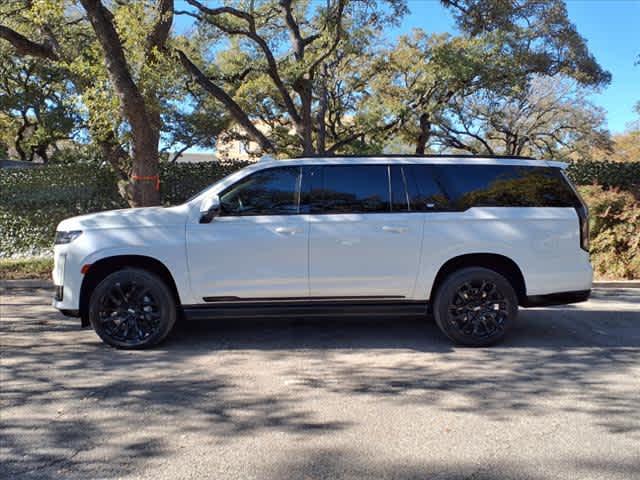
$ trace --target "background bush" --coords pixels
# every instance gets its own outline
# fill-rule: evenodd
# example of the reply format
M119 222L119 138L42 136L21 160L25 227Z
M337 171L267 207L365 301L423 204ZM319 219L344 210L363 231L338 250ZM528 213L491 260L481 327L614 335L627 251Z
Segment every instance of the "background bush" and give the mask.
M598 161L590 161L586 162L575 162L569 165L567 169L567 173L574 183L578 185L589 185L596 184L605 187L612 187L637 191L640 190L640 162L632 162L624 163L620 162Z
M640 279L640 203L631 192L618 189L607 190L598 185L579 187L580 193L590 208L590 251L592 264L596 273L599 277L610 278Z
M0 170L0 257L41 255L49 253L57 224L66 217L127 206L117 192L115 174L107 167L100 167L93 163L76 163L25 169ZM638 223L640 190L640 163L580 162L569 165L568 174L577 185L584 185L580 189L591 209L592 237L591 243L593 264L599 275L620 278L640 278L640 250L639 245L640 227ZM161 164L161 197L165 205L179 204L207 186L234 171L245 166L248 162L203 163Z
M115 174L109 167L83 163L75 164L42 166L28 169L10 169L0 170L0 258L12 256L37 256L49 253L57 225L61 220L73 216L100 211L128 207L118 193ZM165 206L178 204L219 179L248 164L244 162L217 163L209 162L189 164L161 164L161 197Z
M34 255L39 254L51 247L56 226L61 220L70 216L110 209L121 208L126 205L118 193L114 174L108 168L98 168L94 165L78 164L74 165L56 165L27 169L7 169L0 172L0 258L15 254Z

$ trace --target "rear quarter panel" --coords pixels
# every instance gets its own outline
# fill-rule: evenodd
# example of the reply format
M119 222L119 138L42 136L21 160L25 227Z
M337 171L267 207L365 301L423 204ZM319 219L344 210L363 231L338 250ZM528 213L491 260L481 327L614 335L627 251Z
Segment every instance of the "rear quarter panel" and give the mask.
M587 252L580 249L579 224L577 215L574 208L534 207L475 207L462 212L441 212L425 213L424 237L419 270L413 298L428 298L435 278L439 270L448 260L461 255L476 253L491 253L505 256L513 260L523 273L527 295L534 295L587 289L591 288L592 273Z

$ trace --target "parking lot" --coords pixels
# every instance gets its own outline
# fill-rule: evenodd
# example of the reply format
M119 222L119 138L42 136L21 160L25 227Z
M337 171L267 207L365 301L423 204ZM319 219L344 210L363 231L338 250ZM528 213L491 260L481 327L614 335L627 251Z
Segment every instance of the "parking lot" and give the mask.
M518 326L505 344L485 349L454 348L432 322L419 318L252 320L193 322L181 325L164 345L152 351L118 351L103 345L90 329L80 329L78 320L63 317L49 306L49 291L12 288L1 292L1 478L298 479L616 479L640 478L640 290L598 290L587 304L521 311Z

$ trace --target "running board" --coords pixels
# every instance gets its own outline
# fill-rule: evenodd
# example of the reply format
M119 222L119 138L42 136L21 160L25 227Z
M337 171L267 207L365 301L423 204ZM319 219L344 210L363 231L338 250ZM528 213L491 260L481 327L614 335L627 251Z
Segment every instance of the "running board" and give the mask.
M290 317L308 317L381 316L412 316L425 315L428 310L426 301L391 300L387 301L374 300L348 301L301 300L291 301L270 300L269 301L233 302L218 301L213 304L201 305L183 305L184 317L189 320L198 320L233 317L249 318L254 317L267 318Z

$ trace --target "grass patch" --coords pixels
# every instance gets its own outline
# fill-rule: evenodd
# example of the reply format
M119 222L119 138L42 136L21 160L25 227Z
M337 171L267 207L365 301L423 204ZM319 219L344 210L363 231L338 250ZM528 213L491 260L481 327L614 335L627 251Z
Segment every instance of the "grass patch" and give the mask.
M53 258L25 258L23 259L0 259L0 278L4 280L27 279L39 279L50 280L53 267Z

